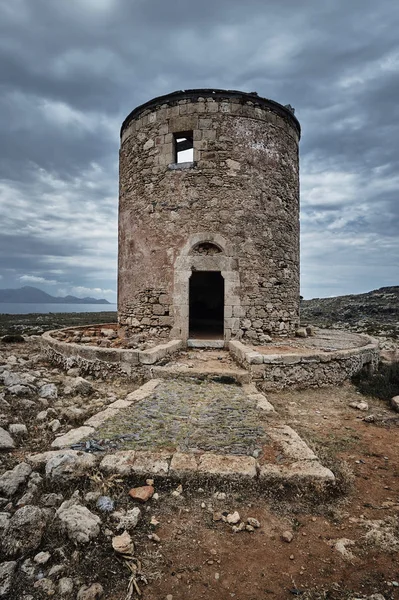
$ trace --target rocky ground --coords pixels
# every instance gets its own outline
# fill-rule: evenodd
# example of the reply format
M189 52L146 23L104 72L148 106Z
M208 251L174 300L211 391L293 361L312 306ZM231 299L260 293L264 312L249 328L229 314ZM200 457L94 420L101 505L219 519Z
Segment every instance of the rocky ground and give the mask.
M283 493L270 497L247 486L237 490L222 483L201 487L193 480L171 486L160 478L153 481L111 472L107 475L97 470L96 452L46 454L55 436L83 423L91 415L134 390L134 385L123 379L95 381L74 370L65 373L42 360L36 341L0 345L0 598L24 600L50 597L83 600L102 598L117 600L142 596L146 600L212 598L246 600L300 597L309 600L399 599L399 568L396 556L399 550L398 416L386 401L361 396L351 383L339 388L270 394L268 399L336 474L337 488L333 496L306 497L298 493L288 498ZM176 405L180 402L177 388L169 390Z

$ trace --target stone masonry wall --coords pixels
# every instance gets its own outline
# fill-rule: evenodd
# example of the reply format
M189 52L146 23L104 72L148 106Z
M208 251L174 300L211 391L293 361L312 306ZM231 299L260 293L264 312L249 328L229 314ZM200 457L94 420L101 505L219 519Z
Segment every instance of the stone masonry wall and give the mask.
M209 91L202 96L198 93L165 96L126 120L121 132L120 171L118 312L120 327L126 334L154 329L163 337L187 337L188 305L188 279L195 265L182 255L189 240L195 238L196 243L220 241L221 256L203 256L204 264L210 270L220 270L228 283L225 294L225 339L242 338L261 343L265 334L292 335L299 322L299 188L298 155L299 123L284 107L244 93L223 97L223 91L213 94ZM174 133L194 131L194 163L174 164Z

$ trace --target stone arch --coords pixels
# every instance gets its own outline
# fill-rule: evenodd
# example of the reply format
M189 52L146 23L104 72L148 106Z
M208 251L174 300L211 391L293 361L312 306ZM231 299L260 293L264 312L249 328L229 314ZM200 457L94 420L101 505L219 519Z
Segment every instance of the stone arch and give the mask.
M239 331L239 319L241 315L240 296L239 290L240 284L237 259L234 255L232 245L218 233L202 232L190 236L175 261L174 272L173 306L174 324L171 336L187 341L189 334L189 281L193 271L219 271L224 279L224 340L227 341ZM210 244L216 247L220 251L210 254L193 252L193 250L201 244Z

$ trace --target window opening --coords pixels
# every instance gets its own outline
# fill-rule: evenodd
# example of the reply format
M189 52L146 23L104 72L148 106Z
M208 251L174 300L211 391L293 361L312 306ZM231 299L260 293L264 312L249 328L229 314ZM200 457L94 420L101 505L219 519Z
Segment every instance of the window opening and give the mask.
M189 131L187 132L183 132L175 133L174 136L175 163L193 162L194 155L193 140L193 131Z

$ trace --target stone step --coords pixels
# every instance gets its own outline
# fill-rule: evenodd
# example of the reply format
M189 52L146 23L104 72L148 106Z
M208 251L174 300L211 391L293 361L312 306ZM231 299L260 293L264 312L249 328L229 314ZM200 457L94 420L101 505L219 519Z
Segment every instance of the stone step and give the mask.
M183 379L192 378L209 380L210 381L217 381L223 383L227 383L234 382L242 384L246 384L250 382L250 373L244 369L217 369L213 368L207 369L205 366L200 368L190 368L184 365L180 366L175 366L155 366L150 368L148 374L151 378L172 379L178 378Z

